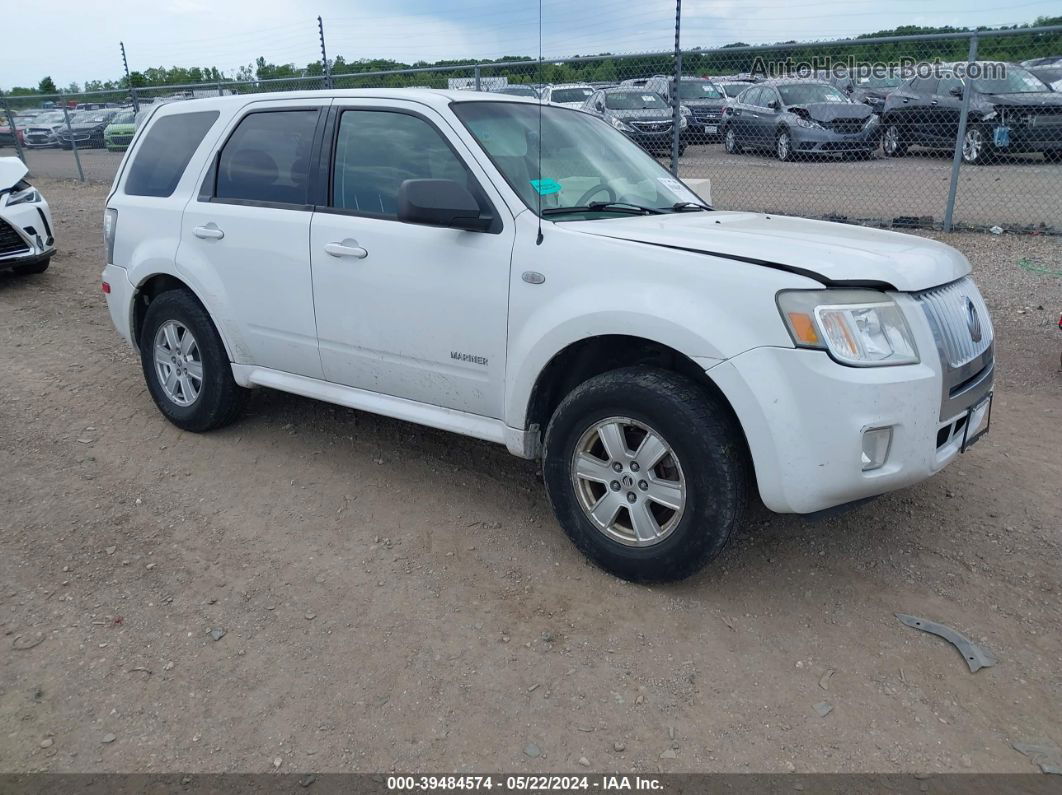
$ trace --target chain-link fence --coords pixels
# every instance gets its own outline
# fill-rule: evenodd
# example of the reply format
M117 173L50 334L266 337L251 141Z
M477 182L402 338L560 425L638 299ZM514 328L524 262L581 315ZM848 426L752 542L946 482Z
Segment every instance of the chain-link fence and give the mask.
M138 86L133 89L42 97L1 97L6 125L0 122L0 147L16 145L36 176L110 181L134 131L137 112L158 103L229 94L298 90L418 87L507 92L578 107L605 120L643 146L719 208L761 211L892 227L965 228L1062 233L1062 26L984 32L854 39L846 41L655 53L437 66L386 72L349 71L299 78L170 86Z

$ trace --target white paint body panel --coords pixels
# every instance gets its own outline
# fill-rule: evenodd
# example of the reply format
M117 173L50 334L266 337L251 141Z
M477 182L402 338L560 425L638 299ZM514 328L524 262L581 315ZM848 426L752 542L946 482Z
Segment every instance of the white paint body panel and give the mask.
M280 94L196 100L194 110L217 108L222 116L193 158L173 197L157 200L123 194L124 162L107 203L119 212L108 302L115 325L128 338L137 289L155 273L183 280L208 308L228 349L237 381L246 386L267 386L505 444L515 455L536 455L537 431L527 427L529 402L543 368L568 346L598 335L625 335L665 344L700 365L731 402L749 441L762 497L769 508L784 512L809 512L914 483L940 469L958 450L935 447L943 376L928 325L900 294L923 360L919 365L861 369L840 366L821 351L796 350L781 320L774 297L783 289L822 289L824 281L888 284L903 293L962 278L971 268L961 253L934 241L866 228L746 213L710 212L544 224L541 245L536 242L539 224L452 113L451 101L525 101L482 94L403 89ZM502 234L469 233L351 215L203 203L195 195L220 140L249 106L322 103L415 109L443 130L493 202L503 222ZM897 427L887 465L865 474L859 464L860 432L883 424ZM369 252L363 259L328 256L325 244L352 240ZM190 229L210 222L225 230L221 241L189 237ZM155 116L192 110L191 102L160 107ZM452 359L454 352L485 358L486 365ZM525 271L544 277L540 284L524 280ZM125 158L134 158L142 133Z

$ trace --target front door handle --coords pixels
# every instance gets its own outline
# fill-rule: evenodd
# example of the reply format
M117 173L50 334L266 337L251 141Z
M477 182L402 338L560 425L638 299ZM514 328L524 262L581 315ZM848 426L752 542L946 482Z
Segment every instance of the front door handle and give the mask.
M210 239L219 240L224 237L224 232L213 223L210 223L204 226L196 226L193 230L194 235L198 238L203 239Z
M335 257L351 257L359 259L367 257L368 253L366 249L358 245L356 240L346 239L341 242L333 242L327 243L324 247L324 251L328 254Z

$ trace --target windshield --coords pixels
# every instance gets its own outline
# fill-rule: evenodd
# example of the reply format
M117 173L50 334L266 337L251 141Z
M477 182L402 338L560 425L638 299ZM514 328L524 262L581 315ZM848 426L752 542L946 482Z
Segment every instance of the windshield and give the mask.
M666 109L668 105L658 93L639 91L621 91L605 93L605 104L608 109L619 110Z
M846 103L850 102L849 98L842 92L832 86L820 83L799 83L795 84L783 84L777 86L783 102L786 106L819 103Z
M720 86L727 97L733 98L738 96L743 91L751 85L754 85L751 83L727 83Z
M125 110L116 114L111 121L111 123L116 125L125 124L132 124L134 120L134 112L131 110Z
M712 83L708 81L703 81L681 80L679 84L679 95L681 99L691 100L702 99L722 99L723 95L718 88Z
M983 94L1010 94L1044 92L1052 90L1033 74L1021 68L1007 65L1005 74L997 77L994 73L993 78L977 78L972 81L975 89Z
M495 93L520 96L538 97L537 92L532 88L528 86L508 86L503 88L497 89Z
M454 111L516 192L532 211L584 206L592 202L622 202L669 211L678 202L702 203L698 197L637 145L598 118L578 111L548 106L541 109L541 171L539 167L539 106L499 102L465 102L453 104ZM602 213L583 210L570 215L549 213L555 219L578 220L605 217Z
M576 88L565 88L553 89L550 94L550 101L560 103L582 103L593 94L593 89L589 87L580 87Z
M900 86L903 82L903 77L899 74L895 75L870 75L858 78L858 82L859 86L869 88L894 88Z

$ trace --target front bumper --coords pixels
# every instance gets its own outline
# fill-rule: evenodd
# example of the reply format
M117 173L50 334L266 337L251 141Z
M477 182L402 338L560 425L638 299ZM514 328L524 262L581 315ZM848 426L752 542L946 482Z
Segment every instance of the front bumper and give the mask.
M27 265L33 265L55 254L55 244L52 219L47 203L43 200L39 202L0 207L0 270Z
M670 127L668 129L656 132L641 131L629 132L624 132L625 135L643 148L650 151L670 151L672 144L672 133Z
M981 371L966 383L952 383L962 370L942 361L934 331L915 298L901 294L896 300L902 305L921 355L921 363L906 366L855 368L837 364L824 351L770 347L756 348L714 366L706 373L726 396L742 424L753 460L761 499L770 510L781 513L812 513L915 484L940 471L962 451L967 416L993 392L992 346L989 341ZM869 471L862 470L863 432L869 429L892 427L891 445L883 466Z
M873 151L879 145L881 134L880 124L876 120L854 133L845 133L827 129L808 128L797 126L790 127L794 150L803 153L821 153L866 152Z

